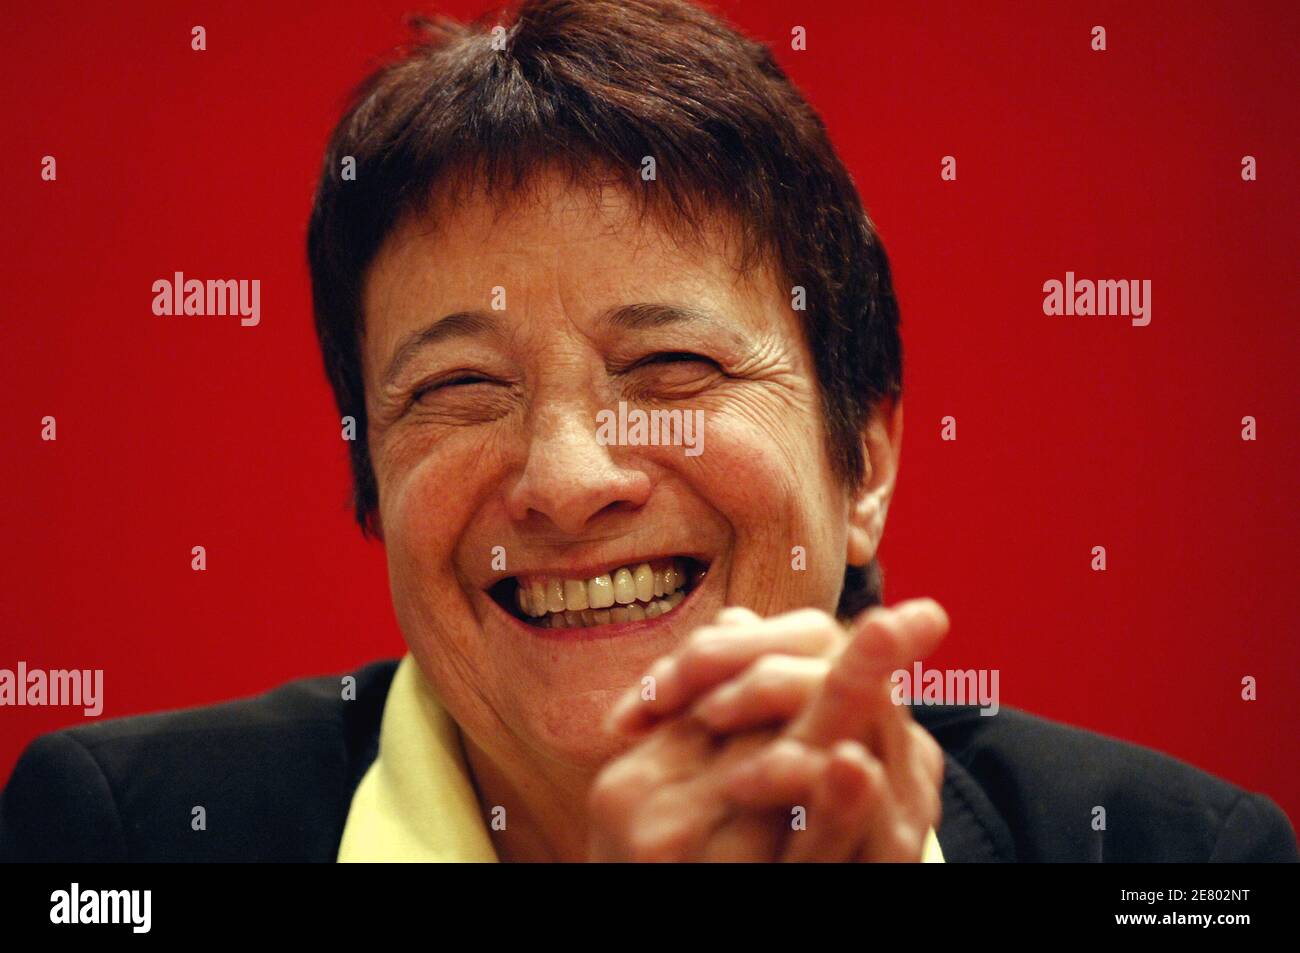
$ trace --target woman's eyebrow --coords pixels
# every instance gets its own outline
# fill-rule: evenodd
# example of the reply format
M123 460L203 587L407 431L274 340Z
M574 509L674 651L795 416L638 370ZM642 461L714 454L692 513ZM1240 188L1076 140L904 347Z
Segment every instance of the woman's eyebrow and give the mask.
M600 317L599 321L624 330L646 330L681 324L690 324L704 329L708 334L720 336L734 345L744 344L744 339L733 326L712 313L691 307L660 303L637 303L611 308ZM396 349L383 375L383 386L390 386L405 367L421 350L453 338L482 335L499 327L505 315L474 310L457 312L446 315L407 335Z
M392 356L383 377L383 385L388 386L398 377L404 367L421 351L428 347L451 338L481 335L497 327L503 316L480 311L465 311L447 314L422 328L407 335Z
M602 316L602 320L615 327L626 330L649 330L667 326L687 324L703 329L711 336L719 336L734 345L744 344L744 338L733 325L712 312L685 306L661 303L638 303L612 308Z

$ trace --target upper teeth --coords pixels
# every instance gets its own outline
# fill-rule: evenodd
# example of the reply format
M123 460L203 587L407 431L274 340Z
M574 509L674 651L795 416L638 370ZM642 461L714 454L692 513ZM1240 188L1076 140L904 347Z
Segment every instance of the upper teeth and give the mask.
M665 600L659 597L670 597L685 585L685 572L677 560L670 560L657 569L647 562L621 567L590 579L563 579L552 577L536 577L518 580L517 597L520 609L529 616L540 617L550 613L570 613L597 612L615 607L640 605L639 610L650 616L648 609ZM653 616L668 610L661 607Z

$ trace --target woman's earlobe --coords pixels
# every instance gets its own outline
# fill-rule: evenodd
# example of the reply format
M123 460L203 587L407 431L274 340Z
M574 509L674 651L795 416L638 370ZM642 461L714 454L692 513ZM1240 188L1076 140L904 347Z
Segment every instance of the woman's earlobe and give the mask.
M850 506L848 532L846 542L846 562L851 565L865 566L874 556L882 538L889 504L895 485L902 430L902 400L885 402L873 413L863 433L864 477Z
M865 527L870 523L869 519L860 522L855 514L848 527L846 542L846 564L856 566L866 566L874 556L880 538L875 536Z

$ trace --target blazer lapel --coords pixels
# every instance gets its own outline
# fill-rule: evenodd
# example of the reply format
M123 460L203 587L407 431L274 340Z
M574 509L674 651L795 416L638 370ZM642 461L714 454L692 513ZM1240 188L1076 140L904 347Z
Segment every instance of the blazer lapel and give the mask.
M937 834L946 862L1014 862L1016 858L1014 843L1009 828L988 797L966 769L945 750L944 755L945 773L941 791L942 813Z

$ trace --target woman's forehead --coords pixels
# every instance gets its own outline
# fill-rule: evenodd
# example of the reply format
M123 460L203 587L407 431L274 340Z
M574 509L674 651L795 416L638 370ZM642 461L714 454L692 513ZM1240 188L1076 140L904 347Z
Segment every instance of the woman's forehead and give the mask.
M434 191L429 201L404 217L388 236L375 263L385 257L455 257L466 263L489 257L544 262L550 254L608 254L611 266L630 260L694 260L716 257L731 263L733 270L741 271L735 217L723 208L688 214L647 193L636 194L624 183L604 178L579 185L570 175L555 169L542 169L517 188L489 187L477 180L454 180Z
M492 308L535 317L560 300L573 317L593 318L614 308L655 301L752 314L756 299L785 299L766 264L742 268L729 225L722 214L696 232L644 208L626 189L610 186L594 192L554 179L512 197L472 190L437 203L426 213L408 218L392 231L368 273L364 300L368 338L386 337L383 325L403 326L441 314Z

